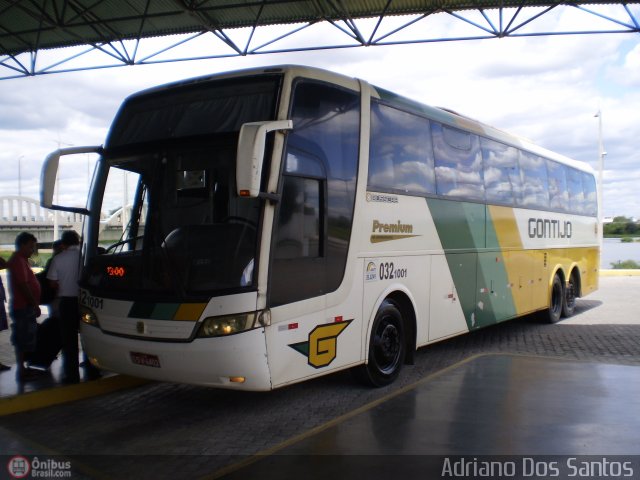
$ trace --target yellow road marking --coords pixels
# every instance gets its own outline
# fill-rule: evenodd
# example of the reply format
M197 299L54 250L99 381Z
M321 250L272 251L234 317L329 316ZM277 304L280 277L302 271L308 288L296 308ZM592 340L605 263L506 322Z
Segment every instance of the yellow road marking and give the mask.
M149 382L146 380L122 375L118 375L92 381L71 385L46 389L17 395L0 399L0 416L29 411L47 407L102 395L127 388L132 388Z

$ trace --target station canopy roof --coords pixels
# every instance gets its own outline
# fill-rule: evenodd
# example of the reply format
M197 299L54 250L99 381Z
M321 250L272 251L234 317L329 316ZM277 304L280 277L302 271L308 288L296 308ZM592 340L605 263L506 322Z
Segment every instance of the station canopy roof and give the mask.
M182 34L213 34L239 55L268 52L251 47L235 44L225 32L235 29L247 28L251 31L270 26L298 25L297 30L322 22L327 22L339 28L353 40L354 46L363 46L395 43L388 35L380 36L365 34L358 29L356 19L374 19L379 25L385 18L407 16L407 26L436 13L446 13L480 29L478 34L469 38L517 36L524 26L546 13L562 6L580 9L608 21L610 26L599 30L606 32L640 32L637 6L638 2L579 1L568 3L539 0L62 0L0 0L0 65L26 75L51 72L39 72L35 60L39 52L44 50L83 46L102 50L117 43ZM110 54L126 64L146 63L132 55L130 48ZM610 17L597 8L616 5L622 10L622 16ZM437 37L398 42L402 43L447 40L452 38ZM534 8L532 15L523 16L521 11ZM556 34L560 32L533 32L529 35ZM21 55L31 56L29 61L21 60ZM464 16L472 10L476 16ZM569 33L593 33L586 30ZM493 11L499 16L486 14Z

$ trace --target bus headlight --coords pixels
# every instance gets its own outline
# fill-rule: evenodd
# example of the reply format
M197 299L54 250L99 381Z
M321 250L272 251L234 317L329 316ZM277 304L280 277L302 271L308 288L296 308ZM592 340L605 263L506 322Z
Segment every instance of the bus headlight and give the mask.
M254 328L256 321L256 312L238 314L234 315L215 317L211 317L205 318L200 327L197 336L200 337L213 337L229 335Z
M99 327L98 319L94 312L90 309L82 306L80 308L80 320L86 324L94 326Z

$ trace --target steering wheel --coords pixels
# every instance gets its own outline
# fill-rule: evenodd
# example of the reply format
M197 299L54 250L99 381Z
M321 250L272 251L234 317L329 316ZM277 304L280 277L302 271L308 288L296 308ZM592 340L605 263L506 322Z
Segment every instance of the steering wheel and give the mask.
M123 245L129 243L136 242L141 239L143 239L144 235L138 235L138 236L121 240L108 246L105 251L104 253L107 253L118 246Z

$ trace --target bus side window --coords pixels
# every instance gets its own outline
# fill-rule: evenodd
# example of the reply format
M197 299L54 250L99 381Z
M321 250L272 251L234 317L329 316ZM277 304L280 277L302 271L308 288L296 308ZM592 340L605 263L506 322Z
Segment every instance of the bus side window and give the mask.
M519 162L523 183L523 195L519 206L530 208L540 208L549 209L549 191L548 178L545 159L528 152L520 151Z
M582 181L584 195L585 207L585 214L592 216L597 216L597 198L596 185L594 176L589 174L585 172L582 172L583 183Z
M521 184L518 163L518 149L492 140L481 138L481 146L484 163L484 178L486 197L487 202L510 205L516 204L516 198L521 199Z
M551 209L565 212L569 210L569 196L567 188L567 167L551 160L546 160L547 166L549 186L548 190L549 194L549 205ZM582 189L580 184L580 191L582 194Z
M433 151L430 135L429 123L427 119L373 101L371 107L370 159L368 177L368 189L372 190L420 195L435 193L435 181Z
M473 200L485 201L484 178L483 180L484 171L478 136L473 134L431 121L434 152L437 193L441 195Z
M582 182L582 172L567 166L568 174L568 183L569 203L572 213L579 214L586 214L588 209L586 205L585 197Z

